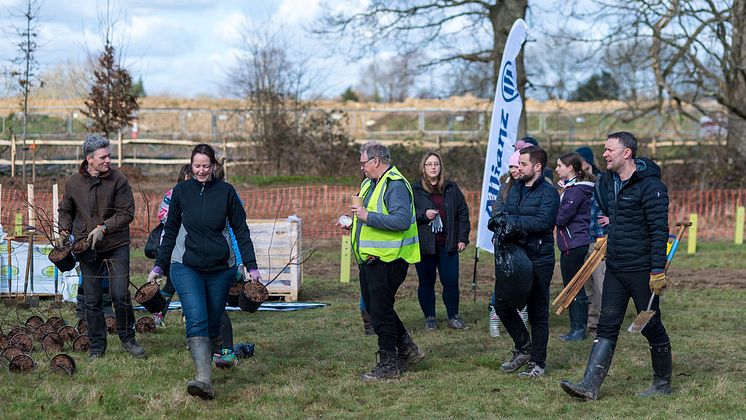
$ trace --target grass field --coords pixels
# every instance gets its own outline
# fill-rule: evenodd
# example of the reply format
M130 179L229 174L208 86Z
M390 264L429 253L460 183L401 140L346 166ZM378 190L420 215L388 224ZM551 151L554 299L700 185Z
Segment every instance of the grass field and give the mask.
M106 358L90 363L82 354L75 354L79 372L71 378L49 373L44 355L37 351L33 356L41 367L29 374L0 373L0 411L3 418L64 418L78 416L88 418L261 418L355 417L372 418L604 417L735 418L746 412L746 356L743 351L746 288L671 290L664 295L663 318L672 339L674 362L674 396L642 400L634 395L650 384L649 352L643 336L622 332L610 374L603 387L600 401L585 404L567 397L557 384L564 378L578 380L583 372L592 340L568 344L556 339L567 330L567 318L552 316L546 377L535 379L523 379L499 372L498 366L509 354L512 344L507 335L491 339L487 334L486 304L489 287L486 280L480 283L477 303L471 301L470 279L462 278L462 314L472 327L463 333L443 328L435 332L424 332L416 295L414 269L398 296L397 310L418 344L427 352L426 360L398 380L381 383L361 383L357 375L374 364L375 338L363 336L357 304L359 295L356 282L340 285L336 276L339 251L331 245L319 250L307 264L302 300L328 302L326 308L286 313L232 313L236 340L256 343L256 355L230 370L214 372L217 400L205 402L186 396L185 383L194 374L184 343L183 328L178 316L167 317L167 327L138 338L151 355L145 360L134 360L119 350L118 339L111 337ZM732 268L732 246L703 244L696 263L684 257L673 264ZM463 254L462 273L471 271L471 261ZM553 278L552 295L559 291L560 278ZM438 298L441 326L445 325L444 310ZM70 323L75 316L65 309L65 317ZM629 310L625 326L635 315ZM31 314L18 313L23 320ZM141 274L135 282L145 281Z

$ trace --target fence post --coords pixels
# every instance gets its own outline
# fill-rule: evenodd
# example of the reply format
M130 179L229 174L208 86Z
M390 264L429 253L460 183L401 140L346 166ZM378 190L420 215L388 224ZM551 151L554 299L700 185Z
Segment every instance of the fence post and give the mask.
M351 238L349 234L342 235L341 245L340 268L340 283L350 283L350 269L351 247Z
M745 208L742 206L737 208L735 224L735 228L734 243L737 245L743 245L744 228L744 224Z
M16 155L17 151L16 142L16 138L15 134L11 134L11 177L13 178L15 177Z
M121 130L118 131L117 140L117 154L118 168L122 168L123 158L122 136Z
M687 250L687 254L691 255L696 253L697 243L697 239L698 215L695 213L691 213L690 216L691 225L689 229L688 236Z

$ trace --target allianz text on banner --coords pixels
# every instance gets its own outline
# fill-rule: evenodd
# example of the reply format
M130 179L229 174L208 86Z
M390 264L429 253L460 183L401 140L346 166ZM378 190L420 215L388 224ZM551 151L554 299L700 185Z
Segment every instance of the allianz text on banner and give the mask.
M487 227L492 211L493 202L499 191L500 186L499 177L508 171L508 158L513 152L513 145L515 144L518 125L522 109L522 100L519 93L517 75L516 59L526 38L527 28L526 22L519 18L513 25L507 40L500 67L500 76L497 84L491 119L488 145L482 185L477 236L477 247L492 253L493 247L491 240L492 234Z

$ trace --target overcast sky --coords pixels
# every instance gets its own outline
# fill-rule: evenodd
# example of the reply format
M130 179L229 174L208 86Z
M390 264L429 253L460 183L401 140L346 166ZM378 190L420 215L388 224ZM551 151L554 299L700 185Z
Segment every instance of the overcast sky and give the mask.
M125 63L135 79L141 75L148 95L167 94L178 96L222 96L226 72L234 61L239 43L241 29L249 23L271 22L282 24L288 39L308 50L317 52L318 60L316 66L335 70L324 72L324 96L336 96L348 86L356 84L358 77L358 65L346 63L342 56L330 56L326 46L310 37L304 31L317 17L321 10L319 0L122 0L114 3L121 12L116 30L116 44L125 46ZM42 6L40 17L39 49L36 55L42 68L49 68L60 62L84 62L87 51L101 51L101 42L98 13L105 13L107 3L102 0L46 0ZM5 65L17 55L17 36L12 28L23 20L11 16L11 12L25 6L25 0L0 0L0 24L4 30L0 39L0 58ZM358 0L339 2L347 7Z

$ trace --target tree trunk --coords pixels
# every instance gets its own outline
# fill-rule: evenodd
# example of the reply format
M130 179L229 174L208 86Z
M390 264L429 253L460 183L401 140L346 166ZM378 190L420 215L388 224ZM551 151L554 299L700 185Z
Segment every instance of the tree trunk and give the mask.
M502 56L509 33L515 20L519 18L525 19L525 16L528 5L528 0L498 0L495 5L489 7L489 14L493 29L494 38L493 43L494 47L493 56L494 54L493 67L492 82L493 90L500 78L499 72ZM518 88L522 99L525 101L525 86L527 81L524 63L524 55L521 51L516 60ZM527 131L525 118L526 112L524 106L519 123L517 136L521 138Z
M729 111L728 120L727 146L729 150L737 151L741 160L746 159L746 0L734 0L731 16L732 28L732 41L730 59L728 64L729 68L724 75L725 84L721 87L722 94L725 98L725 104Z

